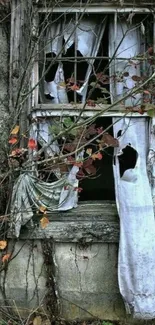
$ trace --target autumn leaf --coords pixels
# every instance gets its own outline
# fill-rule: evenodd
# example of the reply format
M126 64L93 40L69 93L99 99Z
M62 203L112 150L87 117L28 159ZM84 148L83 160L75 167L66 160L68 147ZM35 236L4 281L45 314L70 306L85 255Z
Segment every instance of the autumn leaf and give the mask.
M1 250L5 249L7 245L7 241L3 240L5 241L0 241L0 250Z
M103 131L103 127L98 127L100 128L96 128L97 134L101 134Z
M101 151L104 146L117 147L119 146L119 144L118 140L109 134L108 133L104 133L106 134L103 134L101 139L99 143L99 148Z
M89 158L83 162L83 169L90 175L91 174L95 174L96 173L96 169L95 166L93 166L92 162L93 164L93 159L91 158Z
M6 254L2 257L2 261L3 263L8 262L9 259L11 255L9 252L8 254Z
M16 137L12 137L11 140L10 138L8 142L13 145L13 144L17 143L17 138Z
M43 229L45 229L49 223L49 219L45 216L43 216L43 217L40 221L42 230Z
M76 191L80 193L80 192L84 189L80 187L76 187L75 186L74 191Z
M143 93L147 95L150 95L150 92L148 90L144 90Z
M28 148L33 150L36 149L37 145L36 140L35 140L32 138L30 138L28 142Z
M78 85L75 84L69 88L73 91L79 90L80 89Z
M86 151L86 152L90 157L92 153L92 148L88 148Z
M42 324L42 320L41 316L36 316L33 320L33 325L41 325Z
M95 107L96 106L94 100L88 100L87 103L88 106Z
M99 151L98 153L91 154L93 155L90 157L94 160L98 159L101 160L103 156L102 155Z
M47 208L44 206L40 206L39 209L40 212L45 213L45 212Z
M19 125L16 125L11 132L12 135L17 135L19 131L20 128Z
M83 163L82 161L75 161L74 166L81 167L82 167Z

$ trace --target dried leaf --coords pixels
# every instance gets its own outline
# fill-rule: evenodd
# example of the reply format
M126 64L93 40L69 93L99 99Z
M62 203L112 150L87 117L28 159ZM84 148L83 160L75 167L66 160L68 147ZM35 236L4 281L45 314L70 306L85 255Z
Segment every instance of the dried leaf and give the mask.
M86 152L90 157L92 153L92 148L88 148L86 151Z
M9 139L9 143L13 145L13 144L17 143L17 138L15 137L11 137L13 138Z
M83 169L90 175L91 174L95 174L96 173L96 169L93 165L93 159L91 158L89 158L83 162Z
M105 146L118 147L119 145L119 144L118 140L109 134L108 133L104 133L106 134L103 134L99 144L99 148L101 149Z
M35 141L33 138L30 138L28 142L28 148L33 150L36 149L37 145L36 139Z
M8 262L9 259L11 255L10 253L6 254L2 257L2 262L5 263L3 262Z
M95 107L95 104L94 100L88 100L87 103L88 106Z
M47 208L44 206L40 206L39 209L40 212L45 213L45 212Z
M76 187L75 186L74 191L76 191L80 193L80 192L84 189L80 187Z
M12 135L17 135L19 131L20 127L17 125L16 125L11 132Z
M49 219L45 216L43 216L43 217L40 221L42 230L43 229L45 229L49 223Z
M73 91L79 90L80 89L78 85L75 84L69 88Z
M5 241L0 241L0 250L1 250L5 249L7 245L7 241L3 240Z
M33 320L33 325L42 325L42 320L41 316L36 316Z
M95 153L90 157L94 160L98 159L101 160L103 156L102 155L100 152L96 153Z

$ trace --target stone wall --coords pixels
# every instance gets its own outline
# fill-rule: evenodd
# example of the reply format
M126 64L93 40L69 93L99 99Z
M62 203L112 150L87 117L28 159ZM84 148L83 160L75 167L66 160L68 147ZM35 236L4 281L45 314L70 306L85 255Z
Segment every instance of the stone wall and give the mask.
M77 209L68 212L54 213L49 216L50 222L48 226L44 230L40 227L39 222L40 216L34 217L34 224L29 229L23 228L19 240L13 239L13 233L8 235L10 242L8 249L12 254L7 270L1 274L1 307L6 303L4 296L15 311L14 300L21 314L27 316L31 309L39 308L42 312L46 309L48 313L57 315L66 320L73 320L78 319L82 320L98 318L105 320L111 320L122 321L122 324L128 324L135 323L125 314L124 305L118 288L117 275L118 244L119 236L119 222L115 204L111 202L89 203L81 203ZM146 324L153 324L153 322L148 323Z

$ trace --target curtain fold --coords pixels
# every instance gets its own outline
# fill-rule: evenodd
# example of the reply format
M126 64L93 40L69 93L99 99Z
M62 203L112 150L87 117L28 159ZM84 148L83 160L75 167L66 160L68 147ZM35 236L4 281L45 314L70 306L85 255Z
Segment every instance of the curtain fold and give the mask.
M119 249L118 272L119 288L124 300L127 312L132 313L135 318L150 319L155 317L155 229L155 222L153 204L151 193L151 189L148 178L146 164L148 149L148 133L149 135L148 121L144 118L123 118L119 121L113 117L114 127L114 137L116 137L121 129L121 135L119 138L119 148L115 150L115 163L113 167L114 173L116 197L116 201L120 220L120 238ZM135 150L137 154L137 158L135 161L135 167L133 162ZM124 162L126 168L122 175L122 162ZM130 147L130 152L127 153Z
M115 31L114 22L111 17L109 28L109 57L113 59L110 65L110 73L111 79L110 86L111 98L112 102L116 101L124 95L131 91L131 89L135 87L136 83L132 78L134 76L141 76L141 68L139 62L133 58L141 53L141 40L140 25L134 23L131 25L124 19L117 21L117 30L115 36ZM127 98L124 102L125 106L133 106L140 105L141 101L141 94L135 94L133 97Z
M114 166L113 164L116 198L116 202L120 219L120 236L118 266L118 278L120 291L124 300L127 312L140 319L150 319L155 318L155 225L154 210L151 189L149 178L152 183L152 190L154 193L154 181L153 176L155 175L154 162L154 125L150 126L152 131L149 145L149 136L150 132L148 119L140 117L122 118L123 119L113 118L114 137L118 138L119 142L119 148L115 148L114 155ZM112 103L136 86L132 76L140 76L140 65L132 58L136 55L140 53L140 29L134 22L126 34L128 27L125 21L118 21L116 38L114 40L114 25L111 21L109 33L110 37L109 53L112 58L121 38L122 42L116 53L116 58L127 58L131 57L131 62L124 60L115 60L111 63L110 70L111 75L116 75L116 77L110 86ZM141 104L141 94L137 94L132 97L130 97L124 102L126 106L133 106ZM149 158L147 156L149 149Z
M62 20L53 24L48 31L46 39L47 45L45 48L46 53L52 52L56 55L60 54L64 39L65 43L65 47L64 52L66 53L69 48L74 44L76 36L77 50L81 53L83 57L93 57L97 55L105 29L107 20L105 16L103 19L92 17L83 17L78 23L77 27L75 28L76 24L75 19L71 18L67 23ZM64 85L65 81L63 69L63 65L64 64L60 63L56 72L54 80L50 82L45 82L44 92L47 96L48 93L51 97L51 103L68 103L68 99L66 89ZM88 83L89 79L95 59L90 59L92 60L88 60L88 67L85 78L84 82L80 89L76 91L81 97L82 102L85 102L87 93ZM61 57L63 53L58 56Z

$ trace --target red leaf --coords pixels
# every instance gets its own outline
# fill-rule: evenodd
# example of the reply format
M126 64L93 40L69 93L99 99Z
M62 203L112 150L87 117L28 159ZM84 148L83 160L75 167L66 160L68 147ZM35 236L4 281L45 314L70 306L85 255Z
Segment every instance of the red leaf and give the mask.
M98 135L99 134L103 132L103 127L100 127L96 129Z
M9 139L9 143L13 145L13 144L17 143L17 138L15 137L11 137L13 138Z
M79 90L80 89L78 85L75 84L69 88L73 91Z
M99 159L100 161L102 159L102 155L99 151L98 153L95 154L95 153L91 156L93 160Z
M93 165L93 161L92 158L89 158L83 162L83 169L89 174L95 174L96 173L96 169Z
M106 134L103 134L99 144L100 151L104 146L118 147L119 145L119 144L118 140L109 134L108 133L104 133Z
M8 262L9 259L11 255L10 253L7 254L2 257L2 262L5 263L3 262Z
M89 106L95 107L95 103L94 100L88 100L87 103L88 107Z
M74 191L76 191L80 193L83 189L80 187L76 187L75 186Z
M30 138L28 142L28 148L33 150L37 148L37 144L36 140L35 140L32 138Z

